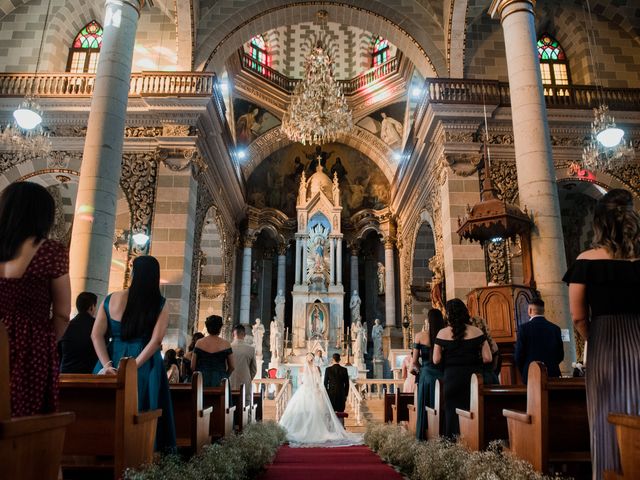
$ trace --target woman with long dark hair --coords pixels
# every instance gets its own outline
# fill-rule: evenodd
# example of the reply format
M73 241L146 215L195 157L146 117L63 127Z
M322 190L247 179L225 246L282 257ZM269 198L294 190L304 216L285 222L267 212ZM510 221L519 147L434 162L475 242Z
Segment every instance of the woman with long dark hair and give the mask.
M196 342L191 360L191 367L193 371L200 371L203 376L203 383L205 387L219 387L223 379L228 379L234 368L234 362L231 344L226 340L219 336L222 329L223 323L222 317L216 315L212 315L206 318L205 325L209 335L201 339Z
M564 276L564 281L569 283L570 308L575 328L588 342L586 375L587 403L591 436L591 448L594 479L602 479L605 470L620 472L619 451L614 427L606 421L608 413L622 413L640 416L640 303L637 298L640 288L640 216L633 206L633 198L630 192L622 189L613 189L599 200L594 211L593 229L594 235L593 248L582 253Z
M99 361L96 370L108 374L115 374L121 357L134 357L138 368L138 403L140 412L162 408L162 415L159 419L156 438L156 449L162 451L174 451L176 446L176 437L170 393L160 348L168 325L168 313L165 307L165 299L160 292L160 269L158 261L153 256L140 256L133 261L131 284L128 289L112 293L106 297L97 314L92 333L92 339ZM105 345L104 337L108 327L112 330L109 346Z
M446 326L443 317L441 310L432 308L428 312L424 330L418 333L415 337L415 342L413 348L413 365L415 370L419 372L418 385L417 412L416 437L420 440L424 440L426 436L427 418L425 407L434 407L435 387L436 379L441 379L443 375L442 367L433 363L433 347L435 344L435 339L438 332Z
M163 361L167 377L170 384L175 384L180 382L180 374L178 365L177 354L176 350L172 349L168 349L165 353Z
M68 251L62 244L47 239L54 222L55 206L53 198L43 187L31 182L17 182L8 186L0 197L0 320L8 331L9 340L11 416L24 416L49 413L57 408L59 369L57 355L57 341L65 331L70 315L70 282L68 272Z
M456 408L468 410L470 399L470 380L473 373L481 373L484 363L489 363L493 360L490 348L483 331L472 325L467 307L461 300L456 298L448 301L445 306L448 326L439 331L434 342L433 363L437 365L442 363L444 370L444 388L445 436L452 438L459 434L459 423Z

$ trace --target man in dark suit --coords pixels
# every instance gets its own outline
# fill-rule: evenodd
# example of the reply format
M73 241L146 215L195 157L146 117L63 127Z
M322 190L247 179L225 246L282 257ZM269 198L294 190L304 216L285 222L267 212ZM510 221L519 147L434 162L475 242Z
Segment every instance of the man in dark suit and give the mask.
M91 338L91 332L94 324L97 302L97 296L90 292L81 292L76 299L76 306L78 313L69 323L67 328L63 336L59 342L59 350L61 359L60 364L60 369L61 373L92 373L97 361L97 356L95 352Z
M515 362L526 385L529 365L532 361L542 361L546 366L549 377L560 377L560 371L559 364L563 361L564 351L560 328L547 320L544 316L544 301L538 298L530 302L528 308L529 321L521 326L518 333L515 351Z
M349 378L347 369L340 365L340 355L336 352L332 357L332 365L325 369L324 381L325 389L326 387L334 411L339 412L344 412L345 408L346 400L349 389Z

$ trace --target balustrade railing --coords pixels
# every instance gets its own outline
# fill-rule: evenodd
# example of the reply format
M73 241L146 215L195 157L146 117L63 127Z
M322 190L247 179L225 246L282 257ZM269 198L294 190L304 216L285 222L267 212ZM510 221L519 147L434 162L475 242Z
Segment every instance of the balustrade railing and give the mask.
M275 420L279 421L286 408L287 405L291 397L292 391L292 385L290 380L286 378L286 383L282 386L275 398L276 417Z
M388 393L395 393L396 390L401 390L404 380L400 379L357 379L355 382L355 386L358 392L366 399L373 398L382 398L385 392Z
M87 97L93 94L95 83L95 74L59 73L0 73L0 97L22 97L26 95L35 95L41 97ZM129 96L169 96L192 97L210 97L214 92L215 74L211 73L189 72L143 72L131 74Z
M363 401L363 395L358 390L355 383L351 379L349 382L349 391L347 401L351 408L355 417L356 425L361 425L361 408Z

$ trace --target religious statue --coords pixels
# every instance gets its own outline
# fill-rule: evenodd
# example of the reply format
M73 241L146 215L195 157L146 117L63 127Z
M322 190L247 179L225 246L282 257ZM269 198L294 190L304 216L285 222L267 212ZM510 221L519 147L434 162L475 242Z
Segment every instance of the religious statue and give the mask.
M275 302L275 317L280 324L284 324L285 316L284 312L286 300L282 290L279 290L274 302Z
M443 295L444 273L442 265L442 259L436 253L429 261L428 265L433 274L430 284L430 292L432 308L435 308L444 311L444 299Z
M356 364L364 364L364 353L366 352L367 340L367 331L366 322L362 323L359 319L352 327L352 337L354 341L353 349L353 353Z
M252 332L254 339L254 341L256 356L262 356L262 347L263 337L265 332L265 328L262 324L260 318L256 318L254 326L252 328Z
M380 319L374 319L374 325L372 328L373 352L373 358L377 359L381 359L384 357L382 345L382 340L384 328L380 323Z
M279 359L281 356L281 348L280 346L282 342L282 332L279 323L276 316L270 323L270 348L272 359Z
M382 296L385 292L385 267L381 262L377 262L377 278L378 294Z
M311 311L310 320L310 337L312 338L318 335L322 336L324 332L324 314L318 305L315 305Z
M307 183L306 176L304 171L302 171L300 180L298 198L298 202L299 204L305 201L306 201L307 189Z
M361 318L360 314L360 310L361 300L358 294L358 290L354 290L351 297L349 306L351 313L351 320L352 324L356 324Z
M332 191L332 200L334 204L334 205L338 206L340 202L340 195L338 178L337 173L333 172Z
M402 123L388 116L383 112L381 113L382 119L381 126L380 137L390 148L396 148L401 146L403 133L403 127Z
M238 117L236 124L236 137L238 145L249 145L256 137L256 131L259 129L260 125L257 121L257 117L259 113L259 108L253 108L246 113Z

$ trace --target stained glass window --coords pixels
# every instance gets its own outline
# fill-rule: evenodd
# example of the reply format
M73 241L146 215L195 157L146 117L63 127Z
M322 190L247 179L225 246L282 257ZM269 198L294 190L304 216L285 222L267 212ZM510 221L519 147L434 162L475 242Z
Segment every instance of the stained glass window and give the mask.
M103 37L103 28L97 21L93 20L82 28L75 38L69 52L67 71L74 73L95 73L97 67L98 59Z
M374 67L382 64L389 60L389 45L388 40L378 36L375 40L374 44L372 57L373 61L372 62Z
M253 70L254 70L262 74L264 69L263 66L269 66L270 62L270 59L267 53L267 48L266 43L262 35L255 35L251 40L249 44L249 54L253 61L251 66Z
M559 42L548 33L543 33L539 38L537 42L537 46L539 57L541 74L545 95L568 96L569 90L563 86L570 85L570 79L567 61L565 53Z

